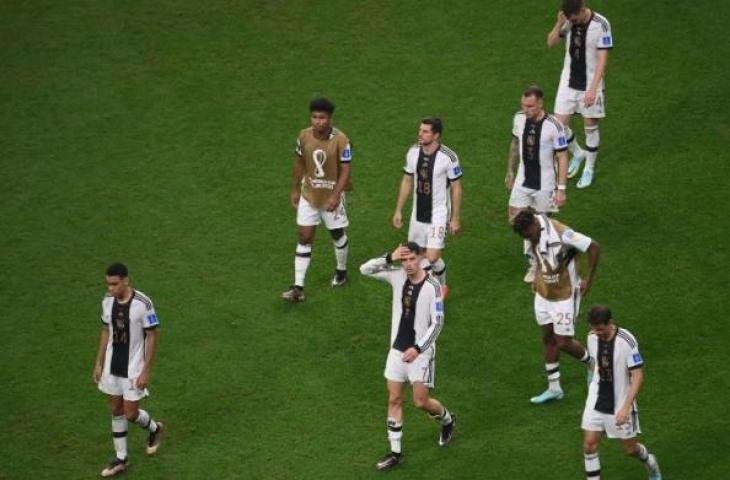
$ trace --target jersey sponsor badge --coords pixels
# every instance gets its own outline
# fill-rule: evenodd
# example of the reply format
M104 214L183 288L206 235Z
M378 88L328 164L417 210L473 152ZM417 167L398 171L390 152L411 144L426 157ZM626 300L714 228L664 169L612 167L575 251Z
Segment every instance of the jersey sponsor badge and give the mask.
M571 229L568 229L564 231L563 236L565 239L570 240L574 239L575 235L575 231Z
M462 170L460 166L458 165L453 168L453 175L456 176L462 175Z
M567 145L567 141L565 137L566 136L560 135L558 138L558 144L561 148L562 147Z
M352 155L350 146L348 145L343 151L342 153L341 160L344 161L350 161Z
M147 326L152 326L159 325L159 321L157 316L155 313L152 313L148 314L146 319L147 321Z
M641 353L634 353L632 356L632 360L634 364L644 363L643 362L643 360L640 354Z
M439 312L443 312L444 310L444 306L443 302L439 301L437 302L436 303L436 311Z
M602 40L604 46L608 46L611 45L611 37L607 36L604 36Z

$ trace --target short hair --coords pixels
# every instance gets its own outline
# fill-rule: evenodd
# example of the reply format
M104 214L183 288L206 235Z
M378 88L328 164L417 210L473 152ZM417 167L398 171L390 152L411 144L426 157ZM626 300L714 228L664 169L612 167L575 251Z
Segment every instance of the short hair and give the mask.
M525 88L522 95L524 97L533 97L533 96L539 100L543 100L544 95L543 91L538 85L534 84Z
M521 235L525 233L530 226L534 223L535 219L535 214L531 210L528 209L520 211L513 220L512 225L514 232Z
M441 134L443 130L443 124L441 119L437 117L427 117L421 120L421 124L431 125L431 130L435 133Z
M606 325L613 319L611 309L606 306L598 304L593 306L588 313L588 321L590 325Z
M334 112L335 106L332 102L327 99L323 97L319 97L314 99L310 103L309 108L310 112L324 112L331 116Z
M128 268L124 264L120 263L113 263L107 267L106 272L106 276L117 276L121 278L125 278L128 277Z
M418 244L418 243L412 241L408 241L410 242L404 243L404 245L409 251L410 252L414 253L417 255L421 255L423 254L425 249Z
M579 13L584 6L583 0L562 0L562 10L566 17L568 17Z

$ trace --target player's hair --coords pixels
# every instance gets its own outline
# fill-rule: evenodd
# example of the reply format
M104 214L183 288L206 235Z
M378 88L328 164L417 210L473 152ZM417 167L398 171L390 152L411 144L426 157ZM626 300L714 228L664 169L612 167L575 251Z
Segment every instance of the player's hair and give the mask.
M583 0L562 0L562 10L566 17L579 13L584 6Z
M121 278L125 278L128 277L128 268L124 264L120 263L113 263L107 267L106 272L106 276L117 276Z
M536 84L532 84L525 88L522 95L524 97L534 97L539 100L542 100L544 96L543 90Z
M404 243L404 245L409 251L418 255L422 255L424 252L424 248L423 248L415 242L410 241L406 243Z
M332 102L327 99L323 97L319 97L314 99L310 103L309 108L310 112L324 112L331 116L334 112L335 106Z
M530 209L526 209L519 212L512 221L512 225L514 232L518 234L523 235L534 222L535 220L535 215Z
M443 124L440 118L436 117L427 117L421 120L421 124L430 125L432 132L436 133L441 134L443 130Z
M612 318L612 313L610 309L606 306L598 304L592 307L588 313L588 321L590 325L607 325Z

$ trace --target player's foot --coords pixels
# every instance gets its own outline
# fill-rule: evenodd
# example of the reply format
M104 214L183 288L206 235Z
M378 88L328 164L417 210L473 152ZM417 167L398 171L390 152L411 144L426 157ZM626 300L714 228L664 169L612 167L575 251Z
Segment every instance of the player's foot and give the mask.
M442 300L446 300L446 299L448 296L449 292L449 288L448 286L444 284L445 285L441 285L441 294Z
M161 442L163 436L165 432L165 427L163 423L157 421L157 429L154 433L150 432L146 449L146 453L149 455L155 454Z
M342 270L336 269L335 275L332 280L331 282L331 286L334 287L338 287L344 285L348 280L347 272L346 270Z
M530 402L534 404L543 404L555 400L559 400L563 398L565 394L561 391L555 391L548 389L541 394L530 399Z
M403 461L403 455L400 453L391 452L379 460L376 465L377 470L387 470L392 468L402 463Z
M101 477L109 477L114 476L126 470L128 465L127 459L114 458L106 468L101 471Z
M305 300L304 291L303 287L295 286L297 285L292 285L289 289L281 294L281 298L288 301L293 302L301 302Z
M647 469L649 473L649 480L662 480L661 472L655 454L649 454L646 464Z
M456 420L456 415L451 414L452 420L448 425L442 425L440 434L438 442L440 446L446 446L451 440L453 436L455 428Z
M582 163L585 158L585 154L581 153L572 157L569 163L567 177L572 179L578 172Z
M580 179L577 184L577 188L581 189L589 187L592 183L594 174L592 170L584 169L583 173Z
M535 277L536 269L536 264L531 263L523 279L524 283L533 283Z

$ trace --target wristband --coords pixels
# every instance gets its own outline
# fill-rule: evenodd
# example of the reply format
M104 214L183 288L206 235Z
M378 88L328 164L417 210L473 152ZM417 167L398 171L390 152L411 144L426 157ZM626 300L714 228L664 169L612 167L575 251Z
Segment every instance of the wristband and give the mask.
M422 351L421 348L417 345L414 345L413 347L419 354L423 352Z
M385 259L387 264L392 264L393 262L391 253L390 252L385 255Z
M558 185L557 190L561 191L565 191L566 189L566 185Z

